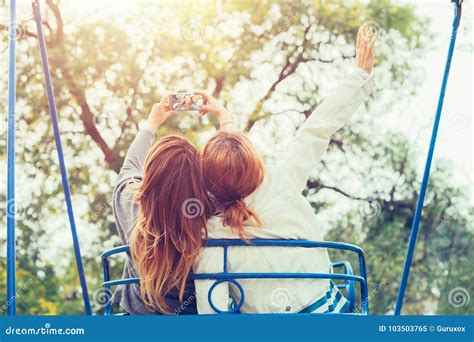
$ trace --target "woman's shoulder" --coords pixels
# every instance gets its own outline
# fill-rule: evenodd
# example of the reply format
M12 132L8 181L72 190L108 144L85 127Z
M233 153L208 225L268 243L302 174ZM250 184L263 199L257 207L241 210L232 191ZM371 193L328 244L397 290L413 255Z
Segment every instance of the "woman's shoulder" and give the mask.
M286 171L281 168L278 164L272 163L270 163L265 165L265 177L267 181L267 185L270 186L274 186L279 184L282 182L282 178L284 178L285 174Z
M208 239L230 239L239 238L239 236L235 229L231 229L230 227L224 225L222 221L222 217L218 214L217 214L208 219L207 224L207 231Z
M245 202L252 207L256 209L261 209L262 206L266 207L268 204L273 203L276 198L280 199L283 192L287 196L289 190L290 192L292 188L290 183L285 180L285 174L278 167L273 164L265 165L265 174L264 179L261 185L257 188L255 192L248 197Z

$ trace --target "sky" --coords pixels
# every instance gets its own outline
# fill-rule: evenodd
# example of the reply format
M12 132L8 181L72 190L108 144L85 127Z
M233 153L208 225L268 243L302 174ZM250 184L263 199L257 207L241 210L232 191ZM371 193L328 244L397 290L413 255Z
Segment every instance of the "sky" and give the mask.
M470 189L470 201L474 204L474 197L473 188L474 184L473 121L473 67L472 2L467 0L463 5L462 19L451 68L436 148L434 161L443 158L452 161L455 177L453 181ZM415 137L420 134L417 144L419 148L420 173L424 165L431 133L431 129L439 94L451 32L453 16L453 8L449 1L417 1L417 9L420 14L428 17L432 20L430 28L434 35L434 39L431 43L433 48L424 55L420 64L424 69L426 77L420 84L417 94L409 103L404 114L399 111L386 118L384 123L388 126L396 126L401 130ZM420 112L417 116L411 115L414 111Z

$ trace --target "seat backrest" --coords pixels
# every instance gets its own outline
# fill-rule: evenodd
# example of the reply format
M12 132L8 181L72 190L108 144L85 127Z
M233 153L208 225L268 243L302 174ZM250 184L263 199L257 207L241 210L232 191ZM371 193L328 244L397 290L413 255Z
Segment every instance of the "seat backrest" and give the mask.
M296 240L258 239L253 239L248 242L238 239L211 239L206 241L206 247L221 247L224 249L223 258L223 263L224 267L223 272L210 274L204 273L194 274L189 277L195 280L215 280L209 291L208 298L210 306L218 313L238 313L245 300L245 296L244 289L238 281L240 279L328 279L343 281L337 287L347 289L350 303L350 311L354 313L355 303L355 290L354 283L360 283L360 307L362 315L367 315L369 310L367 278L364 251L357 246L338 242L322 241ZM347 261L337 262L333 264L334 268L342 267L344 273L293 273L289 272L279 273L236 273L228 272L228 247L236 247L249 248L256 247L321 248L348 251L356 254L358 258L359 264L360 275L354 275L351 266ZM113 280L110 279L110 275L108 259L111 256L129 251L129 246L120 246L107 251L102 254L102 262L104 279L103 286L105 291L104 312L105 315L111 315L111 309L110 302L111 294L111 288L116 285L139 283L139 278L132 278ZM220 311L212 302L212 291L219 283L228 282L234 284L242 294L239 303L236 303L230 311Z

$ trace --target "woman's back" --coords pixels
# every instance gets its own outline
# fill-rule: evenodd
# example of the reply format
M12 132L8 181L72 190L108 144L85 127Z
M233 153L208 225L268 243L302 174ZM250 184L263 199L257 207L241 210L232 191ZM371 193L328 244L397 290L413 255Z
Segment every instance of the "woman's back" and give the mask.
M225 221L229 210L237 210L231 206L242 201L237 196L244 185L257 178L255 156L249 156L255 153L247 140L239 133L218 133L206 146L201 154L204 177L212 194L221 205L221 214L208 220L208 238L257 238L323 240L323 231L310 204L302 194L313 168L319 163L326 151L332 134L345 125L361 104L369 95L373 87L373 82L363 70L357 69L308 117L286 149L277 159L276 165L265 166L263 180L251 191L247 188L240 208L248 209L242 229ZM255 313L298 312L333 290L330 281L325 279L251 279L238 281L244 286L245 300L240 312ZM229 250L229 272L310 272L327 273L331 271L331 265L326 249L259 247L234 247ZM194 264L195 273L223 272L223 248L205 248ZM212 299L220 310L226 311L229 294L237 301L241 294L226 282L214 288ZM208 291L214 281L196 281L198 313L214 313L207 300ZM229 203L221 200L228 194L237 199ZM259 220L255 220L253 215L258 216Z
M118 177L117 184L114 191L113 200L113 208L116 225L122 244L126 245L130 245L130 238L139 214L139 207L134 198L136 192L133 185L143 178L143 166L146 156L152 145L154 139L154 135L146 131L140 131L137 135L129 150L123 167ZM112 299L114 304L118 305L132 315L145 315L160 314L146 306L141 297L140 288L138 284L126 284L117 286ZM185 296L184 297L188 305L183 307L179 300L179 292L176 288L166 296L166 301L169 307L175 312L181 314L193 314L197 313L195 297L194 281L188 280L186 284ZM122 278L138 278L139 275L131 260L131 255L129 254L124 267Z
M272 167L267 167L264 181L254 194L244 199L245 203L257 212L264 223L264 227L244 226L249 238L318 240L322 240L322 234L310 204L294 187L288 186L289 182L286 175ZM275 247L230 247L228 253L228 272L233 273L249 272L254 273L306 272L325 273L330 272L330 261L326 249ZM243 286L245 293L245 302L241 309L241 313L258 313L298 312L310 303L328 284L327 280L302 279L297 281L293 279L243 279L237 281ZM218 247L204 249L194 268L196 273L211 273L223 271L223 249ZM222 218L215 216L208 220L208 235L210 239L239 239L239 233L222 224ZM240 298L240 291L234 286L227 287L227 283L217 286L213 293L213 303L224 303L224 307L217 306L223 311L227 311L226 303L228 294L238 302ZM214 281L200 281L195 283L198 295L198 312L213 312L205 298L199 297L200 293L204 295Z

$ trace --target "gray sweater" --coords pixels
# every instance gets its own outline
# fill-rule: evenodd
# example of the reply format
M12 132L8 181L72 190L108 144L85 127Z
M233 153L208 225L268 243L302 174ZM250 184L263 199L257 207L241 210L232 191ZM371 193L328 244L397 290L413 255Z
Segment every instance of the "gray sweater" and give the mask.
M124 163L119 174L113 197L113 209L117 230L123 244L130 245L130 237L137 217L139 212L139 207L133 200L134 192L130 184L142 179L144 162L154 140L154 136L151 132L144 130L140 130L137 134L127 153ZM161 314L152 310L145 305L141 298L139 284L118 285L112 299L112 303L117 304L124 309L131 315L144 315ZM196 308L194 282L188 279L186 287L183 304L179 302L178 293L178 289L173 289L166 297L167 305L177 314L192 314L197 313ZM139 276L131 261L130 255L128 255L123 272L123 278L132 278Z

